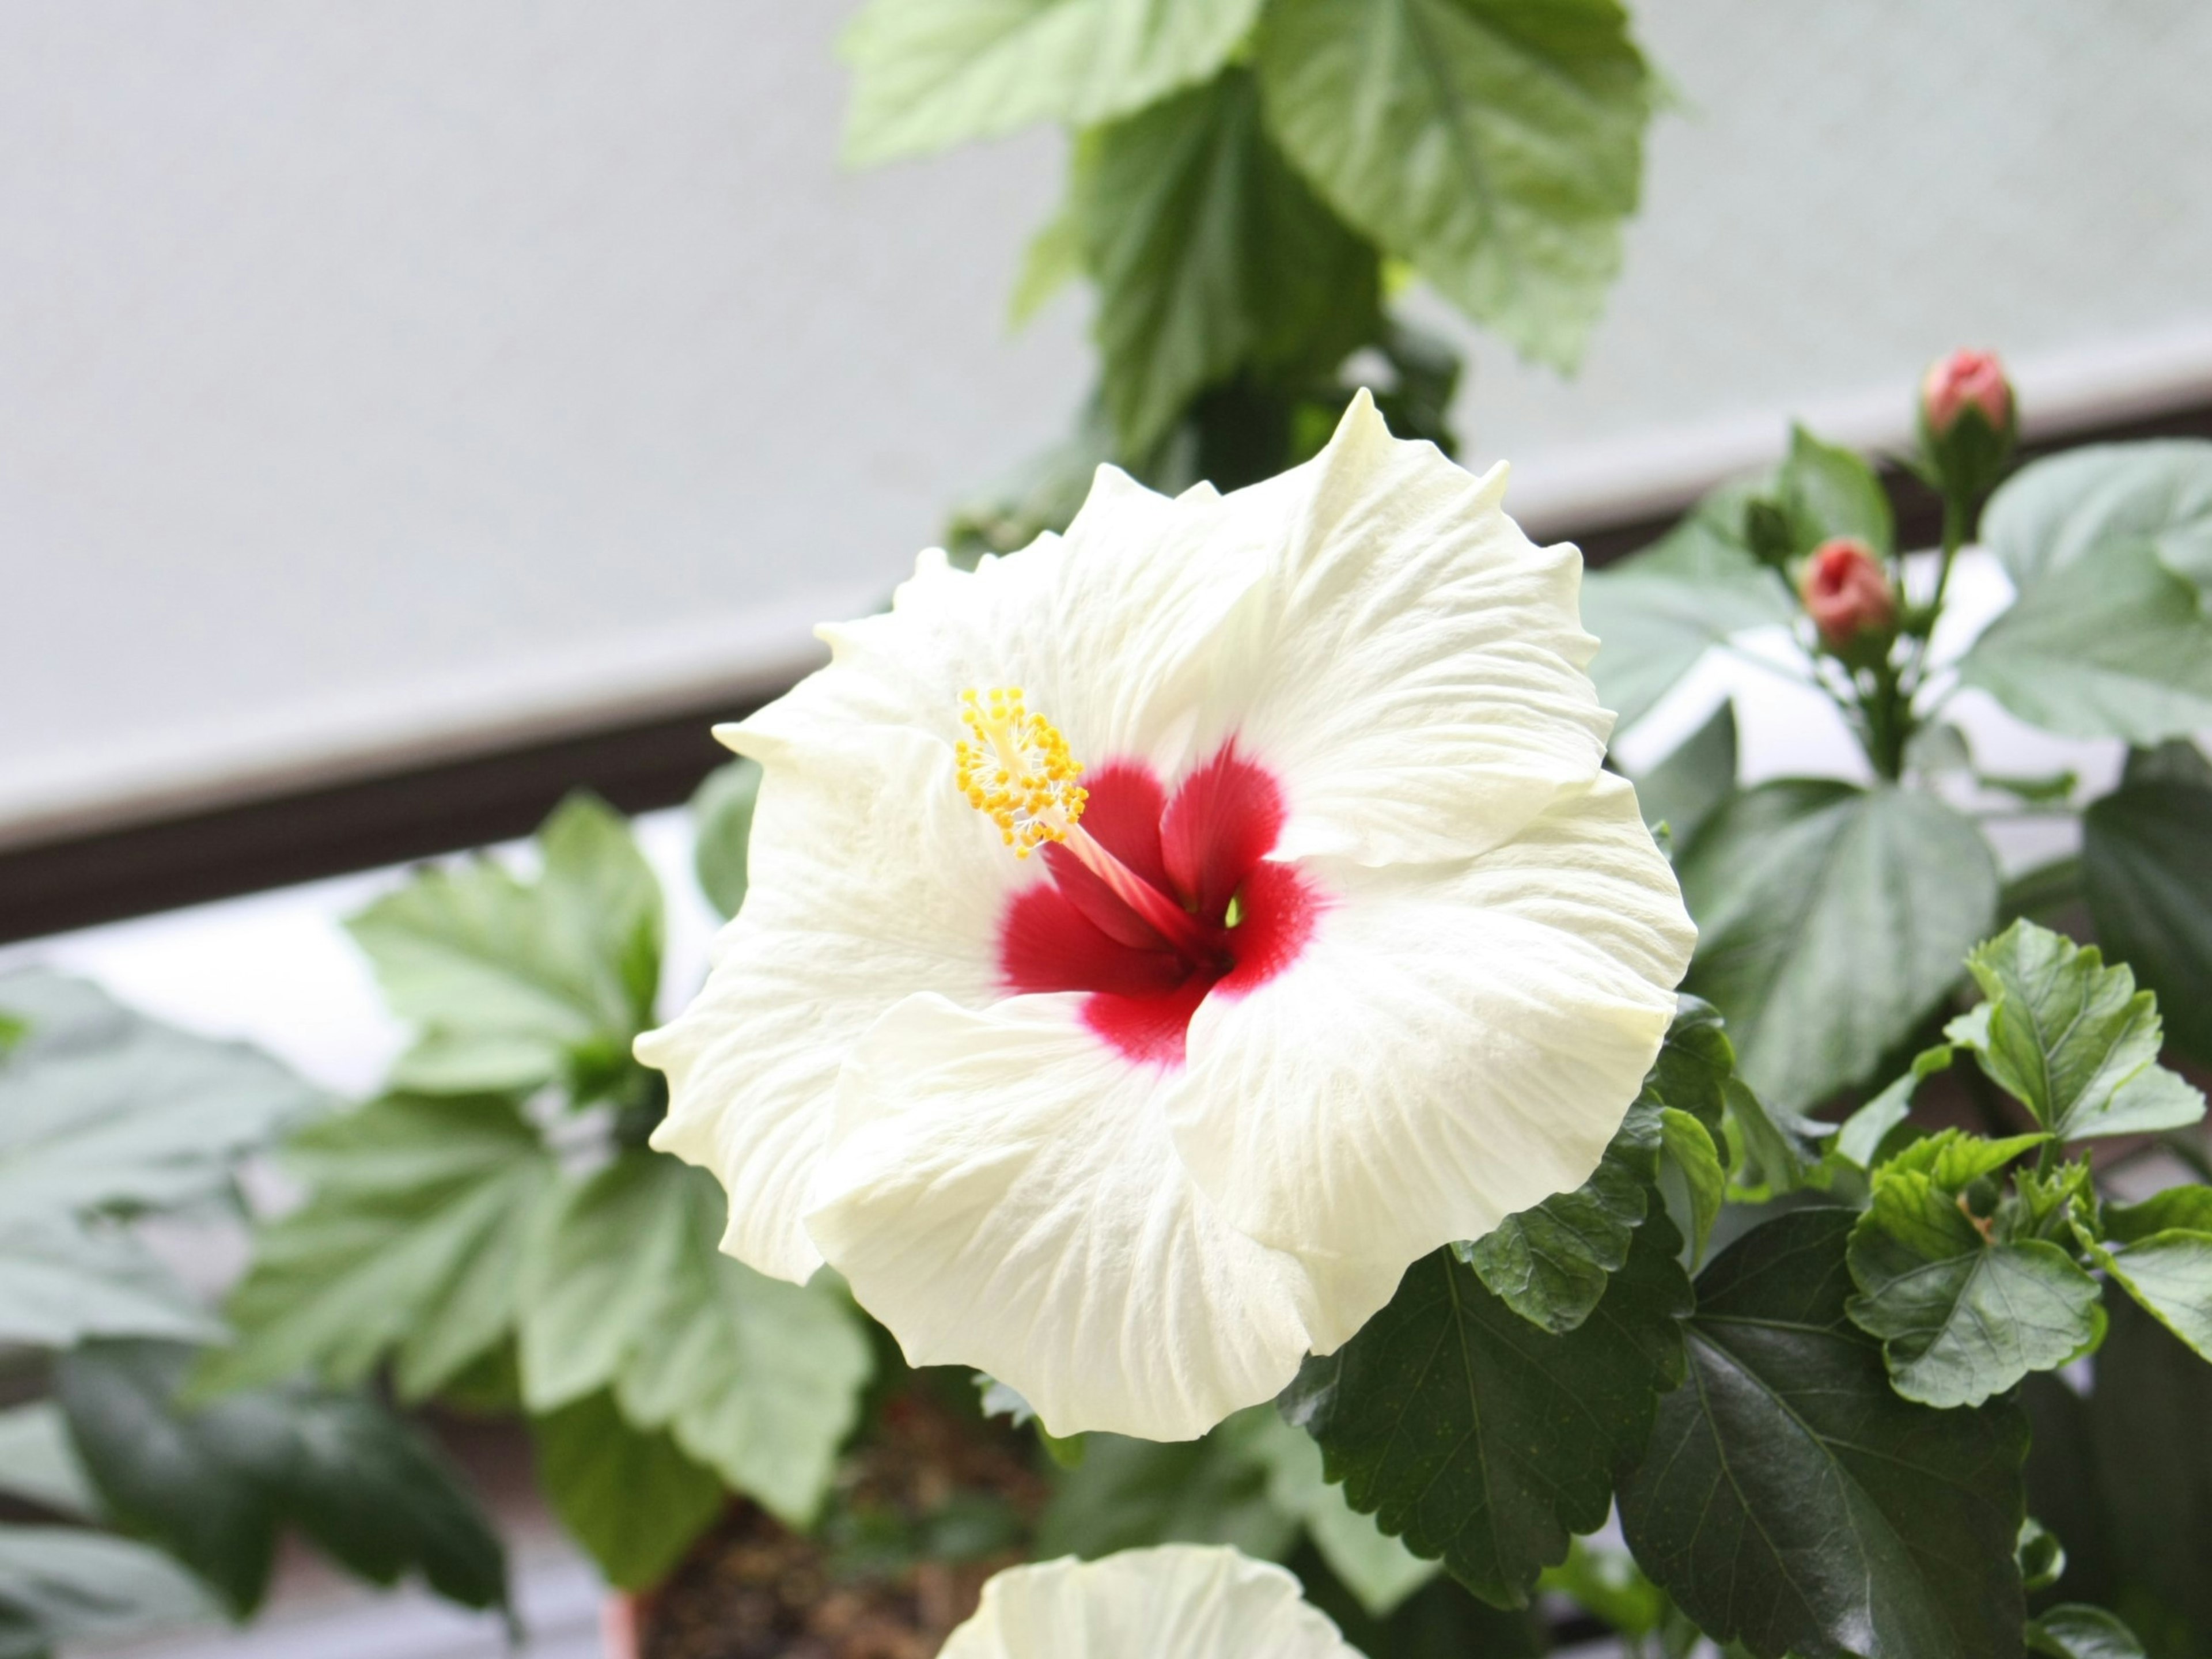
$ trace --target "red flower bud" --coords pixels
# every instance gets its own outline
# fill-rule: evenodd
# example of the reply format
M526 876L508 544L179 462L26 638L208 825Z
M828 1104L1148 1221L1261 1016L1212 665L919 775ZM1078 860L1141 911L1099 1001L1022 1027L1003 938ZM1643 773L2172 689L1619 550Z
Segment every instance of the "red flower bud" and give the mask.
M1896 627L1897 598L1880 559L1865 542L1851 538L1834 538L1820 544L1809 556L1800 576L1801 598L1824 643L1840 655L1863 643L1886 643Z
M1964 408L1978 408L1993 431L2007 431L2013 410L2013 392L2000 361L1994 353L1960 349L1930 366L1922 386L1923 412L1929 433L1938 439L1948 434Z

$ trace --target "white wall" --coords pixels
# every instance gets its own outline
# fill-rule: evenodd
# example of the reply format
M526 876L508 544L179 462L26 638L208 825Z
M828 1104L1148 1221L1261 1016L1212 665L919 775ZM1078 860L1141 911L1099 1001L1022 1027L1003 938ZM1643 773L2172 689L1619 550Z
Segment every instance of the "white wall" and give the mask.
M0 843L133 811L684 698L803 660L807 623L868 605L934 532L945 504L1060 431L1087 377L1082 302L1071 297L1017 340L1000 324L1012 263L1059 184L1056 135L854 177L834 162L842 83L830 43L850 4L787 0L0 0ZM1523 507L1644 500L1771 443L1785 407L1807 408L1863 436L1894 431L1918 363L1960 340L2004 346L2044 404L2212 381L2212 217L2201 182L2212 148L2212 9L2196 0L1648 0L1639 26L1686 101L1658 130L1627 275L1580 382L1565 386L1484 343L1463 416L1479 455L1514 454Z

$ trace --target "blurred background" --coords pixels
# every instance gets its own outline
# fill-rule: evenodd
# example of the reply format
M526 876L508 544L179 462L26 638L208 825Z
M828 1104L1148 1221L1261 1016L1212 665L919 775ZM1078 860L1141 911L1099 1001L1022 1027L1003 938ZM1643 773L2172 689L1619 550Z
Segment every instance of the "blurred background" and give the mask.
M1053 129L860 173L838 162L847 82L833 46L854 6L693 0L276 4L276 0L3 0L0 35L0 967L37 963L92 975L128 1002L205 1034L252 1037L333 1091L370 1091L404 1041L336 920L397 884L405 861L523 835L577 785L629 810L672 898L664 983L680 996L696 981L715 916L690 882L682 802L719 758L706 726L772 695L814 663L813 623L872 609L963 500L1066 429L1092 385L1086 294L1067 291L1018 332L1006 322L1011 272L1060 193L1067 141ZM1808 0L1792 7L1647 0L1634 27L1666 82L1620 282L1575 377L1531 366L1418 289L1406 308L1468 354L1452 415L1469 463L1513 462L1510 509L1601 558L1639 546L1716 481L1775 454L1794 416L1840 441L1901 450L1919 370L1959 343L2004 351L2033 441L2212 431L2212 9L2187 0ZM270 1625L133 1652L351 1655L493 1653L500 1630L410 1594L379 1599L294 1562ZM1747 779L1857 766L1849 738L1772 680L1717 665L1657 720L1678 736L1729 689L1738 692ZM597 1581L489 1453L487 1476L520 1531L521 1601L542 1654L597 1651ZM1984 711L1992 742L2023 769L2050 755ZM2049 750L2110 781L2118 744Z

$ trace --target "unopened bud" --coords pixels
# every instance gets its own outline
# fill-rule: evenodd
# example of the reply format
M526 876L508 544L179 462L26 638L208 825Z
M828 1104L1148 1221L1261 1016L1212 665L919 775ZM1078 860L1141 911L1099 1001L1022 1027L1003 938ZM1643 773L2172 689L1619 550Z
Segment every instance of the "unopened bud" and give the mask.
M1799 580L1800 597L1824 644L1838 656L1862 657L1886 647L1895 632L1898 599L1880 558L1865 542L1851 538L1836 538L1821 544L1808 558Z
M1977 410L1994 431L2005 431L2013 417L2013 392L2000 361L1994 353L1960 349L1933 364L1927 372L1922 387L1923 413L1930 435L1939 438L1949 434L1964 409Z

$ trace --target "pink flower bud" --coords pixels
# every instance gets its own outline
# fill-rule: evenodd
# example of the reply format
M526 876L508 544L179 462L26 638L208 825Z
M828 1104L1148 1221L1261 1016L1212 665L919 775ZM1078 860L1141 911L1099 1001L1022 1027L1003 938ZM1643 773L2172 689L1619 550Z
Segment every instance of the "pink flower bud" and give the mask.
M2004 432L2012 415L2013 392L1996 354L1960 349L1930 367L1923 381L1922 393L1923 412L1929 432L1939 439L1949 432L1963 409L1971 406L1978 410L1994 431Z
M1821 544L1808 558L1800 577L1800 596L1825 645L1840 654L1866 641L1886 641L1895 629L1897 598L1879 558L1867 543L1853 538L1836 538Z

